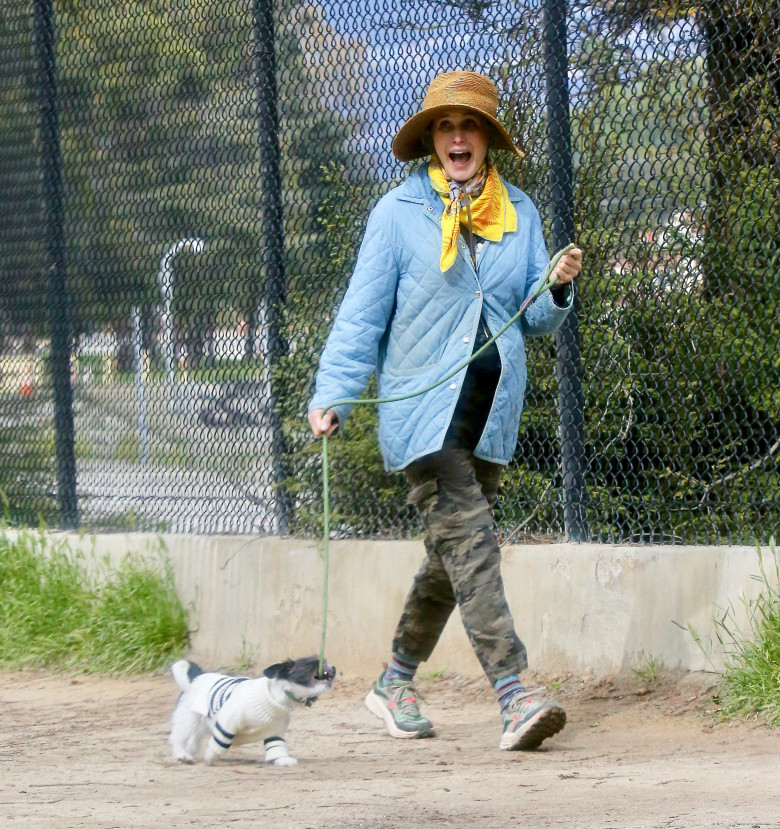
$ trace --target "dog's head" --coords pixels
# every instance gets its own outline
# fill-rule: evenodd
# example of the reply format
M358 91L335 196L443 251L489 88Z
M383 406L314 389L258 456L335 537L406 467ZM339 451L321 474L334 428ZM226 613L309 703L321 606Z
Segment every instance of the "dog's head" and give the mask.
M336 668L327 661L323 661L322 671L320 674L319 658L315 656L296 659L291 659L271 665L264 670L263 675L279 683L288 696L304 704L310 705L322 694L330 691L337 676Z

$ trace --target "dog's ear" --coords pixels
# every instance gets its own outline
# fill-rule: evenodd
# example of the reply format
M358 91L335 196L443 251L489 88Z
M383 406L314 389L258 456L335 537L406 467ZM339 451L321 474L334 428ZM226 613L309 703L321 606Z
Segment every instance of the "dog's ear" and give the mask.
M290 667L294 664L293 660L289 659L285 661L273 664L264 669L263 673L265 677L275 679L284 678L289 675Z
M283 663L276 663L269 666L264 669L263 675L268 678L274 679L278 678Z

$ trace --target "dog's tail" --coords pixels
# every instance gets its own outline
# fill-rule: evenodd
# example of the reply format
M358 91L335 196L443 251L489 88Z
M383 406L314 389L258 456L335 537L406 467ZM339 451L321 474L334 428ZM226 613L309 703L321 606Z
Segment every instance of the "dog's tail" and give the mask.
M202 669L195 663L187 659L183 659L176 662L171 669L174 679L181 690L185 691L190 685L195 678L203 673Z

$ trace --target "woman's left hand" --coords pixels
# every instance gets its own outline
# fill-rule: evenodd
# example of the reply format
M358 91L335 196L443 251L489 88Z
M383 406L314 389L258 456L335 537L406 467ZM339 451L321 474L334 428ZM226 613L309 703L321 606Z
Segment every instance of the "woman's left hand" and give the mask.
M578 248L573 248L565 253L561 258L553 271L553 275L557 277L553 285L560 286L572 282L580 273L582 265L582 250Z

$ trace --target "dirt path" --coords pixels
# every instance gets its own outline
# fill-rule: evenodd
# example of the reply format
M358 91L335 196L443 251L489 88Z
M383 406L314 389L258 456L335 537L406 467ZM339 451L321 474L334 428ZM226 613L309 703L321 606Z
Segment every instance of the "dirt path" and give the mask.
M37 827L289 827L293 829L416 829L420 827L524 827L716 829L780 827L780 733L753 724L721 725L704 715L712 692L688 679L640 689L635 679L587 681L567 677L557 695L569 711L569 725L544 751L508 754L497 750L500 729L492 694L483 682L448 677L422 682L426 713L436 722L438 738L416 741L391 740L362 704L368 682L346 678L333 694L294 716L287 740L300 765L293 768L266 767L260 748L234 749L228 760L212 767L176 765L168 755L168 721L178 690L167 675L124 679L0 672L2 750L0 754L0 826Z

